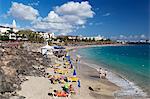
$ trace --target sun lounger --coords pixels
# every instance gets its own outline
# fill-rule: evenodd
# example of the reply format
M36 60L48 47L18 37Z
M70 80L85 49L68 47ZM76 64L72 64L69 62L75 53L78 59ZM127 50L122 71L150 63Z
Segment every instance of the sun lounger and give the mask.
M65 65L69 65L69 62L65 62Z
M58 67L62 65L60 64L58 64L58 63L54 65L54 67Z
M63 69L54 69L54 73L65 74L69 73L68 72L68 70L67 69L61 70Z
M72 82L76 82L80 79L77 77L68 77L68 81Z

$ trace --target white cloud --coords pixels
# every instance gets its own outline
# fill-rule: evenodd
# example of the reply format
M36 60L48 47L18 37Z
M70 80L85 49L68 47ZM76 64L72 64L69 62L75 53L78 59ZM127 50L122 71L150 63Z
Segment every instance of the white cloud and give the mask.
M72 32L72 26L70 24L60 23L54 23L43 21L39 21L33 24L35 25L32 27L38 30L40 30L52 32L59 32L64 34L67 33Z
M11 27L12 27L12 24L0 24L0 26Z
M63 19L57 14L53 11L50 11L50 12L47 17L46 17L42 20L45 21L52 23L64 23L66 21Z
M12 5L8 12L8 16L12 16L23 20L30 20L31 21L36 20L36 19L39 15L39 14L38 10L34 9L33 7L22 4L23 3L12 2Z
M66 21L59 16L53 11L50 11L50 12L47 17L43 18L40 18L32 23L33 24L33 28L39 30L47 31L52 32L58 32L63 34L67 33L72 32L72 30L73 26L65 22Z
M72 15L79 16L81 18L92 18L94 13L91 9L92 8L90 4L87 2L80 2L82 3L76 2L69 2L65 4L64 4L61 6L59 7L58 5L55 9L56 13L63 15Z
M93 13L91 5L87 2L80 2L82 3L76 2L69 2L65 4L64 4L61 6L59 6L55 7L55 12L64 18L68 22L72 24L79 25L84 25L86 22L87 18L92 18L94 14L94 11Z
M81 19L79 16L73 15L65 15L61 17L69 23L75 25L82 25L86 23L86 20L85 19Z
M82 3L76 2L69 2L60 6L55 7L54 10L55 11L50 11L48 15L48 16L44 17L46 18L41 18L41 19L35 22L33 22L33 27L36 29L50 31L54 32L58 32L62 34L66 34L74 31L80 28L85 28L85 26L84 26L86 23L88 18L92 18L94 14L94 12L90 9L92 8L91 5L90 6L88 2L80 2Z
M104 13L106 14L101 15L105 17L106 16L110 16L112 14L108 13Z
M47 31L51 32L55 32L59 33L64 34L70 33L76 31L77 29L84 28L88 18L93 18L94 14L93 10L92 12L92 7L87 1L79 3L80 2L69 2L64 4L60 6L56 6L53 11L50 11L47 16L43 17L40 16L38 10L35 9L31 6L37 5L39 4L39 0L38 2L32 3L31 3L27 5L21 4L23 3L12 2L12 6L11 7L7 13L8 16L12 16L19 19L31 21L32 26L31 28L35 30Z
M125 35L113 36L110 38L115 40L117 39L124 40L136 40L147 39L147 37L143 34L140 35L136 34L134 35L127 35L129 36Z
M28 3L29 6L38 6L39 5L39 1L36 2Z

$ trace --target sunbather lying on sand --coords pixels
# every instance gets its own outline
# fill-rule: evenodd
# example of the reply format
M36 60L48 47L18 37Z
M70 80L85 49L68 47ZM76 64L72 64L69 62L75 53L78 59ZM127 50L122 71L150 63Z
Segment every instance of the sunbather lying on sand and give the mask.
M62 74L66 74L65 75L68 73L68 69L54 69L54 73Z
M53 90L55 91L52 93L48 93L48 95L58 97L68 97L70 95L64 91Z
M69 80L65 80L68 78L67 77L61 76L54 76L50 75L49 78L50 82L51 80L51 84L53 84L59 83L63 84Z
M75 89L74 89L72 84L68 85L70 84L67 83L62 87L65 92L68 93L72 94L76 94Z

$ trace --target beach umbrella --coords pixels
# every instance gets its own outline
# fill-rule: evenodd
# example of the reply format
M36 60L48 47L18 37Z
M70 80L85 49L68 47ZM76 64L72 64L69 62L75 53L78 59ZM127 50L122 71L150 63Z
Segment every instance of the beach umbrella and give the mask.
M78 86L80 89L81 85L80 84L80 80L78 80Z
M70 68L73 68L73 65L71 61L69 62L70 64Z
M76 74L76 70L74 68L73 75L74 76L78 75Z
M73 68L73 65L71 64L70 68Z

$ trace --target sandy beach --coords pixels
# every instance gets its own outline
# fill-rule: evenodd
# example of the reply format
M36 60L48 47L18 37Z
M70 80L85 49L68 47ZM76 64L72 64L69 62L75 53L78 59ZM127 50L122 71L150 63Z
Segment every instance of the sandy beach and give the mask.
M85 65L85 60L81 59L76 65L75 58L76 60L76 55L75 51L72 51L70 52L71 60L76 69L76 77L80 80L81 86L79 89L78 84L77 82L69 82L69 84L72 84L76 91L76 94L72 94L67 97L58 97L50 96L49 93L53 93L54 90L62 90L62 85L63 87L65 83L60 83L52 84L50 80L49 75L71 77L73 73L72 69L67 69L68 73L64 75L65 74L60 74L54 73L54 69L56 65L56 64L60 64L60 66L57 66L61 69L65 69L64 68L66 62L67 61L62 58L63 57L59 58L53 55L47 57L49 58L45 61L47 61L47 65L44 63L43 65L42 61L44 62L45 59L42 60L42 58L41 54L38 53L40 52L35 52L31 53L32 52L31 50L29 57L28 55L26 56L29 61L31 56L32 56L34 65L30 67L32 69L28 75L26 76L22 76L28 80L22 82L20 86L20 90L17 90L15 91L17 96L21 96L26 98L24 99L85 99L83 98L88 99L147 99L141 96L132 96L126 95L120 96L116 96L116 92L119 92L122 88L109 80L107 78L105 79L101 79L99 78L99 74L95 68L88 66L91 65L87 62ZM76 47L70 47L67 49L71 50L79 48L92 47L90 46L78 46L80 47L74 46ZM38 70L37 74L33 75L34 72L32 71L36 71L36 69ZM108 77L112 77L111 74L108 73ZM23 53L25 51L21 50L17 50L22 52L19 53ZM14 99L15 97L13 96L9 99ZM29 62L27 61L23 64L27 64ZM109 45L110 46L118 46L116 45ZM47 75L43 75L43 74L47 74L47 73L49 74ZM39 63L37 65L37 62L41 62ZM107 46L107 45L103 45L103 46ZM39 51L39 49L36 50ZM40 69L41 73L39 71ZM24 66L23 69L25 68ZM92 91L91 89L92 87Z
M119 90L119 87L105 79L99 79L98 73L93 69L82 64L82 66L80 63L81 68L80 69L77 73L77 77L78 75L81 81L81 87L78 91L77 95L74 95L69 98L72 99L84 99L82 98L91 99L114 99L114 95L113 93L117 90ZM47 78L41 77L27 77L28 79L28 81L25 81L22 85L22 90L18 92L19 95L24 96L28 99L52 99L52 97L48 96L48 94L52 88L55 89L59 89L61 88L60 85L56 85L50 84L50 82ZM93 91L91 91L87 88L91 87L95 90ZM91 73L92 71L92 75Z

